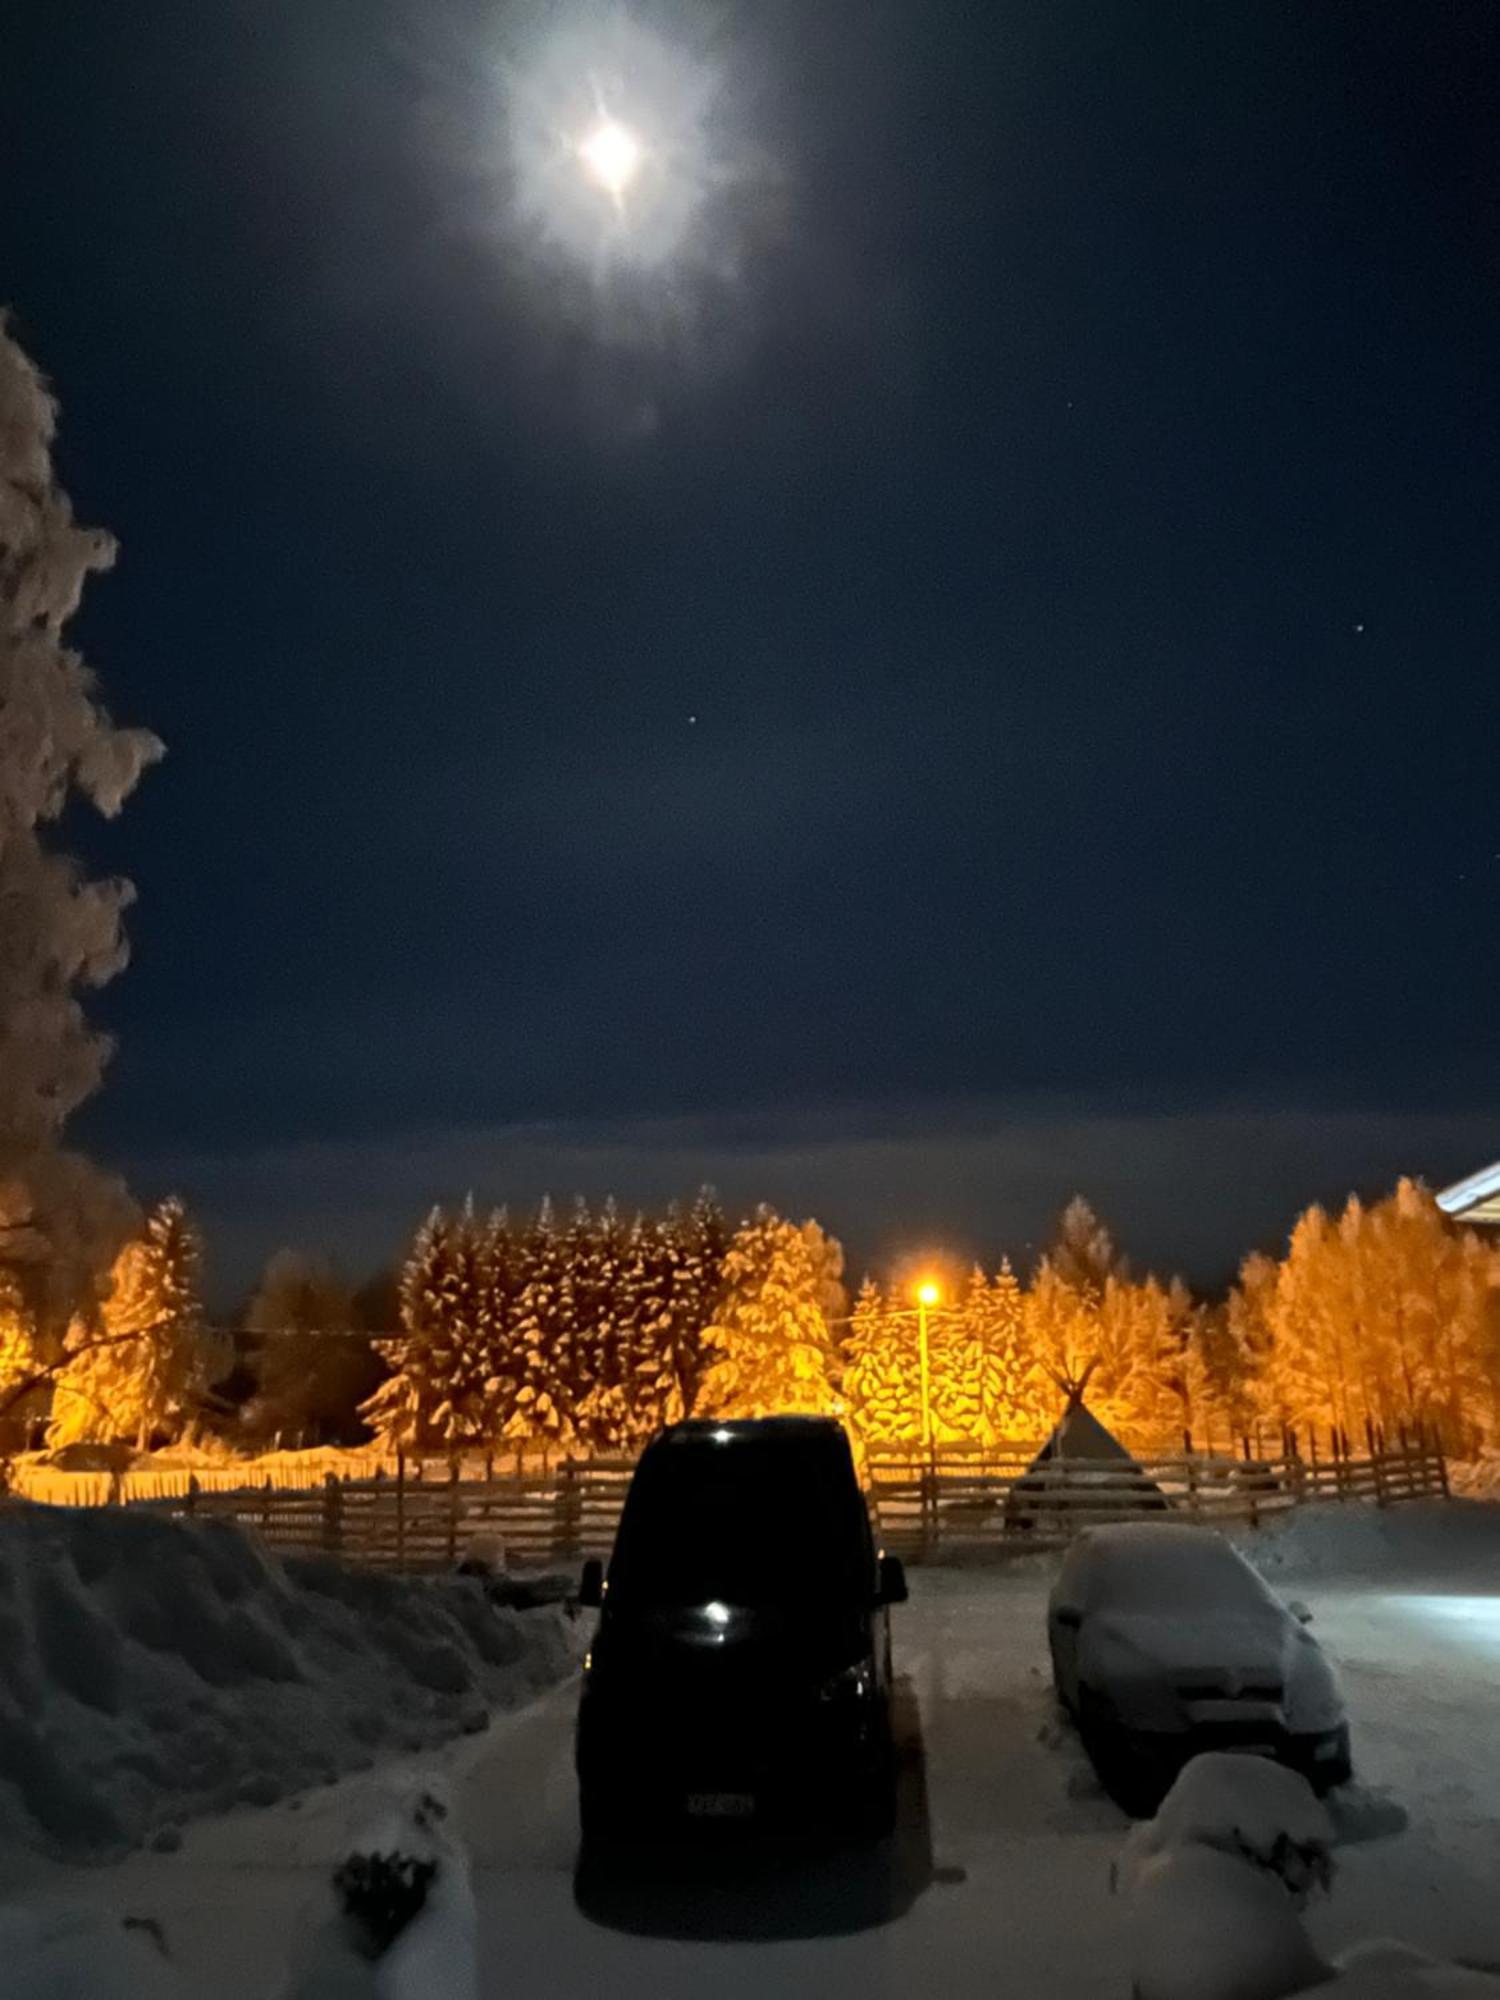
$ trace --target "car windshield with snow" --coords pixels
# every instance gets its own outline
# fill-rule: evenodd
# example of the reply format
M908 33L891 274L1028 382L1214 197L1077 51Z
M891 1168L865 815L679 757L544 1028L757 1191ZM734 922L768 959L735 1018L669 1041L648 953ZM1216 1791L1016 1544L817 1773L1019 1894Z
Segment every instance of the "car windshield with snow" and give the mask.
M1348 1779L1351 1767L1348 1725L1339 1684L1305 1620L1282 1602L1229 1542L1211 1529L1186 1524L1133 1523L1087 1530L1071 1546L1049 1600L1048 1634L1057 1694L1075 1719L1102 1778L1125 1804L1151 1806L1189 1756L1204 1748L1232 1748L1273 1756L1301 1770L1321 1789Z
M586 1834L608 1834L636 1821L698 1818L766 1821L817 1800L857 1829L880 1832L895 1809L888 1605L906 1596L900 1564L878 1556L846 1438L832 1420L781 1417L728 1423L688 1422L667 1430L643 1453L625 1505L606 1582L599 1564L586 1570L582 1597L601 1611L581 1696L576 1739L581 1808Z

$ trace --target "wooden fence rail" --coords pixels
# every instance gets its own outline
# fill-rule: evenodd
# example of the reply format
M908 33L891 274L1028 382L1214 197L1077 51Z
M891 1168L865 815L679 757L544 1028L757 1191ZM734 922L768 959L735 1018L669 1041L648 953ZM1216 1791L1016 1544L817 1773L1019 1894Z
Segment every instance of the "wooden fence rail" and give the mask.
M1174 1517L1217 1523L1260 1523L1312 1499L1383 1504L1447 1494L1447 1470L1437 1443L1423 1436L1361 1458L1178 1456L1131 1461L1058 1459L1036 1465L1034 1447L924 1455L906 1446L869 1452L866 1491L882 1546L914 1562L1016 1554L1062 1546L1083 1526L1109 1521ZM452 1466L448 1477L409 1478L404 1467L369 1479L327 1476L322 1485L289 1490L271 1483L220 1490L190 1475L184 1491L134 1503L185 1516L235 1520L281 1551L326 1552L385 1567L424 1572L452 1568L479 1535L498 1538L510 1559L528 1566L566 1566L610 1552L633 1463L617 1460L566 1461L545 1471L466 1478L467 1466Z

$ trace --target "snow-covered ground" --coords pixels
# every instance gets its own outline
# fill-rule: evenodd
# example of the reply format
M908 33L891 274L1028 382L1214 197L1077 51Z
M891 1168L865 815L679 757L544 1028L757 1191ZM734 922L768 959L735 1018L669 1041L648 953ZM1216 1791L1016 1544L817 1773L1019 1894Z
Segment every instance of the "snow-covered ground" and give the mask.
M1127 1823L1101 1792L1049 1695L1042 1613L1050 1571L1034 1562L1023 1570L915 1572L912 1603L895 1615L908 1747L901 1829L890 1849L867 1856L797 1852L640 1857L628 1873L580 1881L570 1749L573 1688L564 1686L438 1754L473 1861L486 1993L517 2000L651 1992L653 2000L857 1994L985 2000L1124 2000L1124 1902L1109 1887ZM1500 1964L1500 1733L1493 1725L1500 1660L1500 1509L1417 1507L1380 1516L1355 1508L1306 1514L1253 1544L1277 1587L1305 1598L1347 1682L1360 1784L1334 1808L1341 1836L1332 1894L1308 1913L1314 1940L1328 1956L1367 1936L1396 1936L1441 1955ZM62 1869L31 1858L11 1879L30 1901L71 1900L158 1918L195 1991L222 2000L263 2000L299 1910L321 1894L329 1863L373 1801L375 1773L269 1810L239 1812L188 1828L180 1853L141 1853L110 1869Z

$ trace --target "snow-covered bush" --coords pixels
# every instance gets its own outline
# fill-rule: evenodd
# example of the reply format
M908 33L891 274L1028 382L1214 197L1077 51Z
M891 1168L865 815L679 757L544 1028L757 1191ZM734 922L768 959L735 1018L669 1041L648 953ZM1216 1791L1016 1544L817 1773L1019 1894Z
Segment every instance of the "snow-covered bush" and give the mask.
M1326 1980L1330 1971L1307 1937L1298 1913L1308 1896L1331 1880L1333 1829L1328 1814L1301 1776L1260 1758L1207 1752L1187 1764L1154 1819L1133 1827L1116 1868L1116 1888L1127 1898L1134 1988L1139 2000L1279 2000Z

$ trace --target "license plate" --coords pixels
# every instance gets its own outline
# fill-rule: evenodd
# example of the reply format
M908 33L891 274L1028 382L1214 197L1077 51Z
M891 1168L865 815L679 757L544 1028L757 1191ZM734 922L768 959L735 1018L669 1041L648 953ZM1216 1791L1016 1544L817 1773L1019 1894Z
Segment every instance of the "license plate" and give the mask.
M709 1818L746 1818L753 1815L755 1807L754 1795L740 1793L709 1792L689 1794L686 1801L686 1808L689 1816Z

